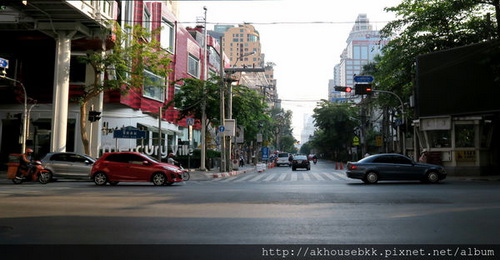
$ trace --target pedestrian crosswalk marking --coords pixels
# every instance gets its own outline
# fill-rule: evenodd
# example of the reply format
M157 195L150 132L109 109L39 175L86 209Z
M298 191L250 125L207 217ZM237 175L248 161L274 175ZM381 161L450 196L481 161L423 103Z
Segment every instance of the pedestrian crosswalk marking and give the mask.
M286 172L281 171L279 172L273 172L272 170L268 170L260 173L256 172L249 172L234 176L219 178L214 178L210 183L230 183L234 182L236 183L249 182L253 183L280 182L331 182L345 181L350 180L346 175L345 171L339 170L315 171L308 171L302 170ZM199 184L206 182L201 181L202 182L195 182Z
M286 173L282 173L280 177L279 177L277 181L282 181L286 178L288 174Z
M318 180L322 181L325 179L322 177L320 177L322 176L317 173L312 173L313 176Z

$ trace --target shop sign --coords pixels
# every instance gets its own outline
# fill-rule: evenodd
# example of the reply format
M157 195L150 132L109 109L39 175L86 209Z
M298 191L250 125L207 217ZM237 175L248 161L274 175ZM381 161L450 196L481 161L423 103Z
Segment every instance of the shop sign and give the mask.
M457 150L456 152L455 150L456 160L458 162L472 162L476 161L476 151L474 150Z

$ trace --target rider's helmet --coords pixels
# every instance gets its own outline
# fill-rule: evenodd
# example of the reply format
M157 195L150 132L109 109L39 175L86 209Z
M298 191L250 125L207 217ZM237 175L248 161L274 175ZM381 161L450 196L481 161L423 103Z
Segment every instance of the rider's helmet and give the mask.
M26 153L33 153L33 150L31 148L27 148L26 151Z

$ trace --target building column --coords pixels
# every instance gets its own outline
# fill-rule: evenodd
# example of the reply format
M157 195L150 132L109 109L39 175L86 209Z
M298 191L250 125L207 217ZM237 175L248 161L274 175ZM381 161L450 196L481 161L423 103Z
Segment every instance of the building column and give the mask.
M65 152L66 150L67 127L68 117L69 81L71 50L71 40L75 32L58 31L56 39L55 67L54 74L54 81L52 115L51 149L50 152Z

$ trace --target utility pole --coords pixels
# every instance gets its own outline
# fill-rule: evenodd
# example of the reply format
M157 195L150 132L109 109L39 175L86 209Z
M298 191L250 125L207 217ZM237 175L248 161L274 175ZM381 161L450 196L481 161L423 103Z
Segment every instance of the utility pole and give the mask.
M222 42L223 40L223 36L221 37L220 46L220 54L221 58L220 67L220 76L221 80L220 93L220 117L221 125L225 127L225 86L224 65L223 50L223 46ZM220 166L220 170L221 172L225 172L227 170L226 165L226 155L225 146L226 148L225 141L225 134L223 131L219 133L220 135L221 152L220 161L221 165Z
M208 71L207 67L208 63L207 50L207 8L203 6L204 12L204 23L203 46L204 57L203 64L203 89L202 94L203 92L202 107L202 117L201 121L202 125L201 132L201 155L200 170L205 171L206 169L205 161L206 159L206 96L204 93L206 89L206 83Z

